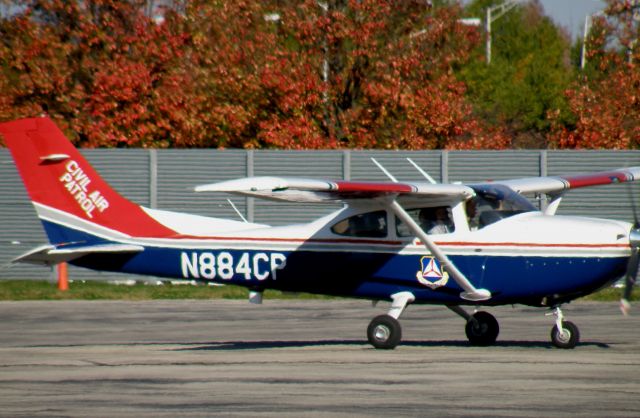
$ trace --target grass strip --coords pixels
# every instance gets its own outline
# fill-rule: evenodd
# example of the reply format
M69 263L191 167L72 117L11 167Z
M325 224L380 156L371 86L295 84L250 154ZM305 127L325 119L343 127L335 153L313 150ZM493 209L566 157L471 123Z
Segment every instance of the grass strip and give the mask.
M249 295L249 290L242 287L229 285L219 286L180 284L163 283L162 285L139 283L131 285L125 285L94 281L74 281L70 283L68 291L61 291L57 289L57 284L47 281L25 280L0 280L0 300L5 301L38 300L148 300L171 299L247 299ZM263 297L267 299L322 299L328 297L301 293L290 293L271 290L265 290Z
M249 290L242 287L230 285L220 286L180 284L163 283L162 285L139 283L131 285L125 285L96 281L73 281L69 286L69 291L58 291L56 283L47 281L25 280L0 280L0 300L5 301L38 300L149 300L172 299L247 299L249 295ZM266 290L262 296L266 299L333 299L332 297L302 293L291 293L272 290ZM623 290L619 288L609 287L586 297L581 300L598 301L616 301L621 298Z

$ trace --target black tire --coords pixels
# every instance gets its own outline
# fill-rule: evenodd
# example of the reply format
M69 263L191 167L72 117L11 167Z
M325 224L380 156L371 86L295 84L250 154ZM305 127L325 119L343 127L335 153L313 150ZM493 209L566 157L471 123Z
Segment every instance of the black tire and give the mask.
M465 327L465 331L470 344L478 346L488 346L494 344L499 334L499 325L495 317L487 312L481 311L472 315L472 319L468 321Z
M551 340L554 346L558 348L565 349L573 349L579 343L580 335L578 327L573 323L569 321L563 321L562 326L565 332L566 333L561 333L555 324L551 331Z
M371 321L367 329L367 335L369 343L378 349L393 349L400 343L402 336L402 332L400 324L396 319L388 315L379 315Z

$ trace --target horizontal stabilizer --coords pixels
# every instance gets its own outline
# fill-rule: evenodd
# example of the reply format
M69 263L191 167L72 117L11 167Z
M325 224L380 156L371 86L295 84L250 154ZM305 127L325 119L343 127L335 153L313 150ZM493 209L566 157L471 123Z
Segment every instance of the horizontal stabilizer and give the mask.
M19 262L40 265L54 265L59 263L71 261L86 255L93 254L106 254L135 253L143 251L144 247L136 245L120 244L100 244L94 245L64 248L60 248L50 245L42 245L12 260L12 264Z

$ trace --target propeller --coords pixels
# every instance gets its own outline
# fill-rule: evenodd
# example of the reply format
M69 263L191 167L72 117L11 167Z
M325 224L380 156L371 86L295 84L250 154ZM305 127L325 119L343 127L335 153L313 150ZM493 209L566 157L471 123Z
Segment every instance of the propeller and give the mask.
M620 309L625 316L629 314L631 306L629 302L638 271L640 258L640 248L638 245L640 242L636 241L635 245L632 241L632 253L627 265L627 271L625 277L625 281L623 295L620 304ZM634 229L630 234L639 234L638 238L640 239L640 235L637 229Z
M628 191L633 213L634 221L629 237L632 252L628 262L624 282L625 281L623 295L620 302L620 309L625 316L629 314L631 308L630 301L631 296L636 280L640 263L640 220L638 216L638 212L633 193L629 186Z

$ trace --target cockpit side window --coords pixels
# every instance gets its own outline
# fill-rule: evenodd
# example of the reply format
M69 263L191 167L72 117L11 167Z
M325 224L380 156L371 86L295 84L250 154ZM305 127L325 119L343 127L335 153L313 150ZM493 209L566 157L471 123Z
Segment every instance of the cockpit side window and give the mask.
M371 212L352 216L337 223L331 227L331 231L338 235L354 237L382 238L387 236L387 212L383 210L381 211Z
M407 210L407 212L426 233L431 235L436 234L443 234L450 233L455 231L455 226L452 220L451 209L447 206L441 206L437 207L418 208ZM409 237L415 235L409 230L408 226L396 218L396 232L399 237Z

